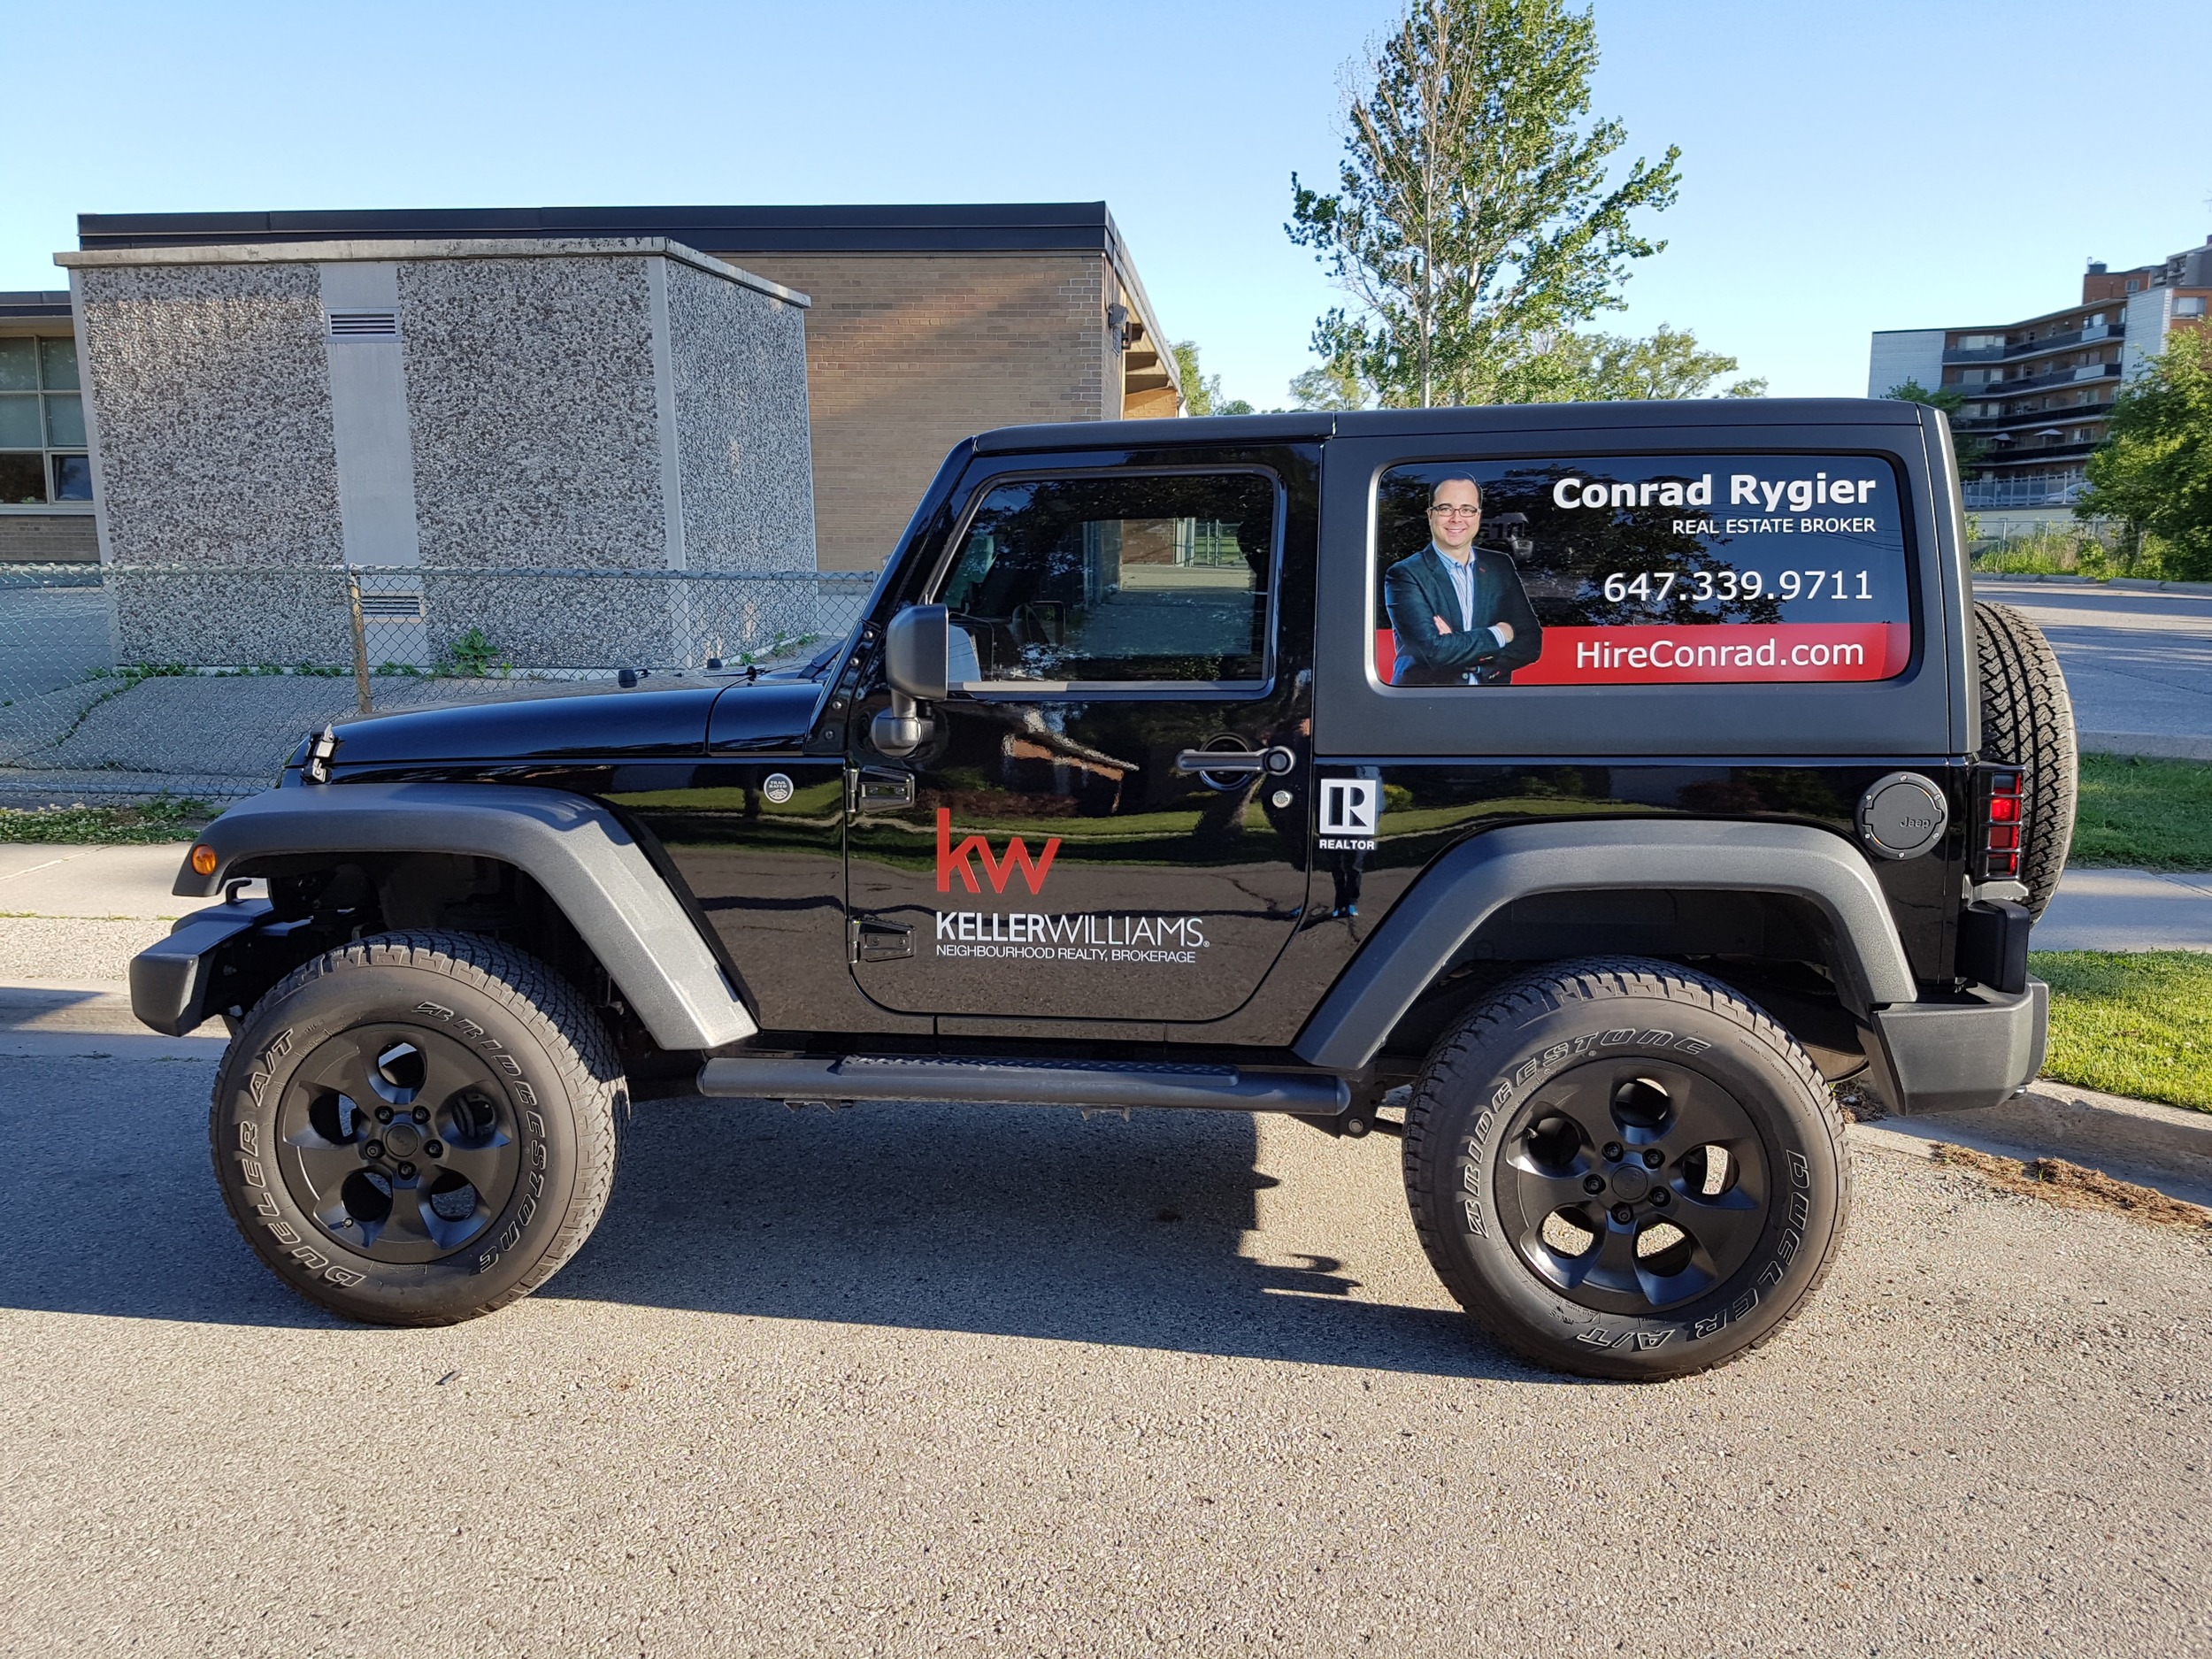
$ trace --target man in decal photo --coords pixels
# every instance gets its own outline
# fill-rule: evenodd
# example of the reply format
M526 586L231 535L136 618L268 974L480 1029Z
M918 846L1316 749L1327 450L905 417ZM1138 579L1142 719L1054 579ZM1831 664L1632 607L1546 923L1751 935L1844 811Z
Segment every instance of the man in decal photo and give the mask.
M1435 485L1427 511L1431 544L1390 567L1385 577L1385 603L1394 637L1394 685L1413 687L1509 685L1513 671L1535 662L1540 651L1540 628L1510 557L1473 545L1481 524L1481 491L1472 480L1449 477Z

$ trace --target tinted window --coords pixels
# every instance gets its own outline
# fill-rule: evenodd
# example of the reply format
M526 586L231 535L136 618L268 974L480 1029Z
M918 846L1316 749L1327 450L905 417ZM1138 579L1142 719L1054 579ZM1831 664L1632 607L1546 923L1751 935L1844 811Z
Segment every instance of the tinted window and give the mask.
M1277 494L1273 480L1257 473L1089 476L1010 482L993 488L973 517L941 592L956 626L954 680L985 682L1161 681L1256 681L1264 678ZM972 669L963 662L959 635L972 644Z
M1420 687L1880 680L1903 672L1912 648L1898 474L1889 462L1862 457L1738 455L1424 463L1386 471L1378 491L1372 624L1377 675L1387 684ZM1470 541L1467 507L1480 509Z

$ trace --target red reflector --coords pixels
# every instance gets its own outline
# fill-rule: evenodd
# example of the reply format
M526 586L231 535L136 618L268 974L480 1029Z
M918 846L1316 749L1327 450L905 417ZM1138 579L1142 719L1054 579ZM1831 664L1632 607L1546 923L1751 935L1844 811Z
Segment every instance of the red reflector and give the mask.
M2008 879L2016 877L2017 872L2018 855L2011 852L1999 853L1992 852L1987 858L1990 877Z
M2016 798L1997 797L1991 800L1988 804L1988 816L1991 821L1998 823L2016 822L2020 816L2020 802Z
M2019 831L2016 826L2008 827L1992 827L1988 832L1987 846L1991 850L2006 849L2016 849L2019 846Z

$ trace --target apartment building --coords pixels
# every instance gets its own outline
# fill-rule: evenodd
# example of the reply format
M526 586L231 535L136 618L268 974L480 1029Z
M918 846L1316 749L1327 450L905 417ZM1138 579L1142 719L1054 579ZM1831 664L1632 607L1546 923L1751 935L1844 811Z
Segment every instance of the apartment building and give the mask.
M2153 264L2116 272L2101 262L2089 263L2077 303L2018 322L1942 328L1875 332L1871 340L1868 396L1883 396L1907 381L1957 393L1965 399L1954 419L1955 430L1982 441L1985 451L1966 486L1966 506L1978 511L2066 506L2084 488L2086 459L2106 434L2106 417L2116 391L2165 346L2173 328L2201 324L2212 296L2212 237L2205 243Z

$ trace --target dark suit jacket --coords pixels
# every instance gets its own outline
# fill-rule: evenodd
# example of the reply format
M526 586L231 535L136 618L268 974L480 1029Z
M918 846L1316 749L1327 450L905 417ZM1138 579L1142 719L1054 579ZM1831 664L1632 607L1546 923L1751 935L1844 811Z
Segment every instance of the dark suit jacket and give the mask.
M1534 662L1540 652L1540 627L1509 557L1478 548L1474 551L1473 630L1462 628L1459 599L1441 555L1432 545L1390 567L1385 577L1385 604L1394 635L1396 664L1392 683L1402 686L1463 685L1471 672L1481 685L1509 684L1513 671ZM1510 624L1515 637L1501 649L1489 626L1498 620ZM1449 635L1439 635L1432 619L1440 615L1454 629Z

